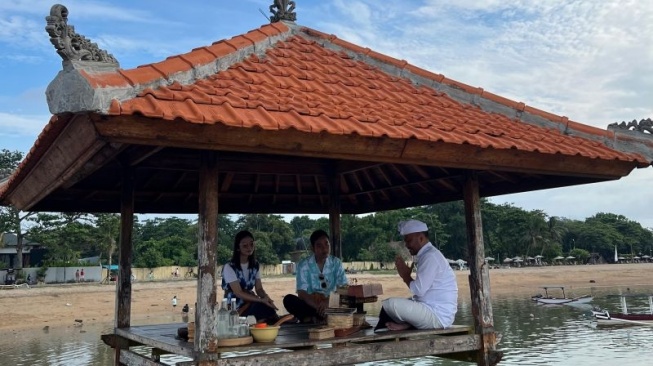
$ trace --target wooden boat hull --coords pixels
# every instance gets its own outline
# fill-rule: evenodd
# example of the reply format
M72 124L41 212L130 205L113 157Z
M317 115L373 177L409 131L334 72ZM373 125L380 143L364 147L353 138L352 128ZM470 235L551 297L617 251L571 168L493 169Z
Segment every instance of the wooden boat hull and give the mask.
M592 312L596 320L598 325L638 325L653 326L653 314L629 314L617 313L611 314L607 311L603 310L600 311L594 310Z
M577 304L588 303L592 301L593 297L589 295L585 295L587 296L583 296L575 298L562 298L544 297L540 297L536 296L532 297L532 300L542 304L560 305L565 304Z

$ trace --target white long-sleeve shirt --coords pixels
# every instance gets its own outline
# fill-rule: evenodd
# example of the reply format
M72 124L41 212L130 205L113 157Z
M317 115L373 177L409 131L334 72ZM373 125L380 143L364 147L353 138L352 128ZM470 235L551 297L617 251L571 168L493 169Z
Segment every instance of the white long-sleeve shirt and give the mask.
M416 276L415 280L411 282L409 288L413 295L414 300L425 304L433 310L441 324L445 327L449 327L453 324L457 310L457 297L458 289L455 275L443 254L429 242L421 248L416 257Z

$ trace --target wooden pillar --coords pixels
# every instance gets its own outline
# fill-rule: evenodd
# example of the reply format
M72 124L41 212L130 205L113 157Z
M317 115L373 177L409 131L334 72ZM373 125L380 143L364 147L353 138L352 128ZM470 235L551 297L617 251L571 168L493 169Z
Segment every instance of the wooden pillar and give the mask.
M115 322L114 326L117 328L126 328L130 326L131 303L132 286L131 279L132 254L133 250L132 240L134 209L134 180L133 169L129 167L123 167L123 174L121 196L120 235L119 258L119 265L117 283L115 307ZM119 366L120 347L115 347L115 364Z
M218 164L217 153L213 151L202 151L200 160L199 183L199 213L198 228L199 232L198 255L198 277L196 315L195 336L194 348L198 355L196 360L198 365L210 365L215 364L206 360L205 353L216 353L218 347L216 310L217 298L217 281L216 276L217 254L218 194Z
M341 219L340 186L340 180L341 176L333 171L331 171L329 175L329 213L330 235L332 247L332 253L337 257L342 259L341 227Z
M483 236L483 229L481 215L479 187L478 177L475 172L467 174L464 186L464 201L469 258L468 259L470 274L469 278L473 318L474 318L475 333L481 335L481 348L478 355L477 364L486 366L498 364L503 354L496 351L496 335L493 324L493 317L490 292L489 269L485 260Z

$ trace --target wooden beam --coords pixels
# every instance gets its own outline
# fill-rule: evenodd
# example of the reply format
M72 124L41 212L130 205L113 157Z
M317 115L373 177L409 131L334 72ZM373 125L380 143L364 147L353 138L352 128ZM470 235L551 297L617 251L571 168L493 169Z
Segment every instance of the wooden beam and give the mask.
M27 173L18 186L12 191L7 192L8 201L20 210L26 211L52 192L72 179L76 181L98 168L98 166L86 166L87 162L105 147L107 143L98 139L94 125L83 116L75 116L68 123L43 155Z
M198 228L199 232L198 255L198 266L197 309L196 307L197 320L195 328L195 341L194 348L197 353L216 353L218 346L216 310L218 285L216 273L217 254L218 194L219 189L218 178L218 158L216 152L208 151L202 151L200 158L199 187L199 211Z
M464 201L469 258L468 262L470 270L469 280L475 331L480 337L480 349L477 361L477 365L488 366L495 365L501 357L500 353L496 352L496 345L497 341L493 323L493 316L490 292L489 268L485 260L482 219L478 177L474 171L467 174L464 186Z
M413 139L379 138L356 135L338 135L304 132L291 129L269 131L258 128L231 127L220 124L197 124L180 121L167 121L164 125L157 120L135 115L97 118L96 128L100 135L113 142L149 145L161 145L184 148L289 155L297 157L320 157L324 158L432 166L466 169L507 171L613 179L624 176L638 166L638 162L613 160L603 160L592 157L573 156L512 149L494 149L465 144L457 144Z
M135 166L141 163L159 152L165 148L162 146L136 146L129 151L128 156L124 157L123 162L130 166Z
M341 210L340 191L339 189L342 176L334 171L329 177L329 218L330 232L332 247L332 252L337 257L342 259L341 227Z
M312 366L342 364L350 364L379 361L401 358L410 358L426 356L470 351L477 350L480 342L478 335L460 335L458 336L437 336L421 339L403 340L399 342L367 343L363 344L349 343L342 347L325 348L317 350L300 351L269 354L264 356L258 355L240 357L226 358L219 361L220 366L241 366L257 364L264 364L268 366L283 366L287 365L300 366Z
M65 182L62 187L69 188L101 168L105 164L119 155L127 147L124 145L116 143L107 144L103 147L76 172Z
M222 183L221 192L225 192L229 190L235 174L233 172L229 172L227 173L226 173L225 177Z
M118 280L116 291L115 328L127 328L130 326L132 286L131 285L131 270L133 246L132 240L133 228L134 206L134 179L133 170L128 167L124 167L122 173L121 207L120 224L120 236ZM115 360L118 361L120 356L120 347L115 347Z
M117 361L119 360L119 363L115 363L118 365L135 366L163 366L167 365L150 359L146 357L131 351L122 349L124 350L120 350Z

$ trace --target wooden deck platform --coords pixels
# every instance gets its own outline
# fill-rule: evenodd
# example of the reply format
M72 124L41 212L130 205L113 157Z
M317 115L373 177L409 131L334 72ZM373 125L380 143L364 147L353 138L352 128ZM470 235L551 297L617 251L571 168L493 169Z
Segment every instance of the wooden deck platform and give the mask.
M470 333L470 327L457 325L447 329L394 331L374 333L372 328L362 330L345 337L337 337L320 340L309 340L308 329L316 325L286 324L282 325L279 335L273 343L253 343L249 345L234 347L222 347L217 354L195 355L193 344L177 338L177 328L187 326L183 323L155 325L139 326L116 330L115 334L106 335L102 337L105 343L113 347L119 342L121 346L120 357L121 363L128 365L164 365L158 361L161 354L174 354L194 359L201 359L221 365L249 365L255 363L270 365L308 365L312 366L342 364L431 355L440 355L478 350L480 345L480 337ZM143 345L153 347L150 359L123 348L127 345L132 346ZM192 362L183 362L176 365L183 366L195 364ZM375 324L377 319L371 318L369 323Z

